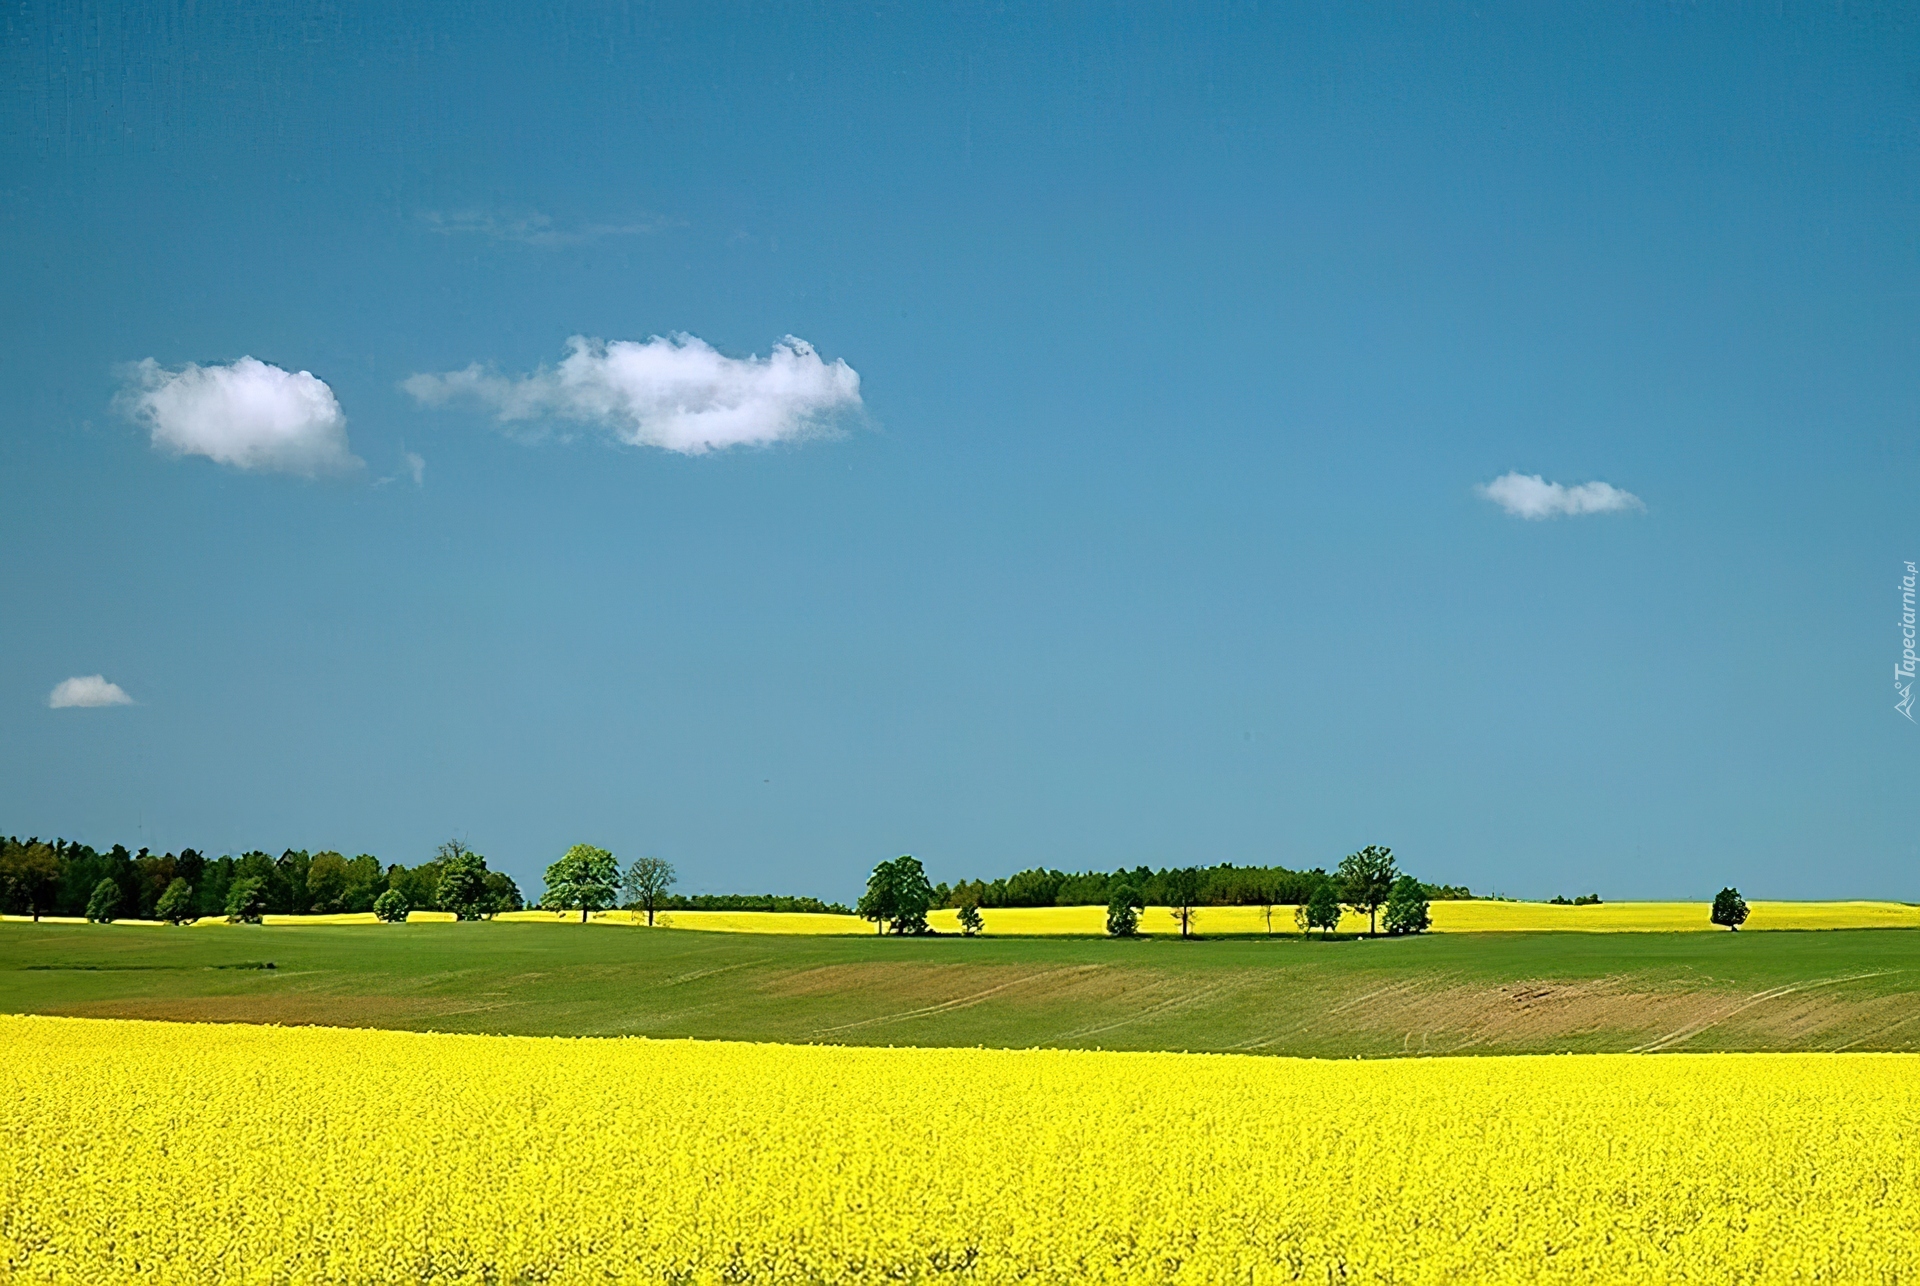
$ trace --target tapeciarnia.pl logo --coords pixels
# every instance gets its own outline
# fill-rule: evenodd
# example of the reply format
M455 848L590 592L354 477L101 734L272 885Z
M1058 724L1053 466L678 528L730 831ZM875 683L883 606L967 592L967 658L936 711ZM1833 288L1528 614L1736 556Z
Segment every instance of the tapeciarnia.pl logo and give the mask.
M1895 666L1894 686L1899 697L1895 710L1914 723L1912 688L1916 670L1915 640L1916 636L1916 564L1908 560L1901 583L1903 608L1900 621L1903 638L1902 660Z

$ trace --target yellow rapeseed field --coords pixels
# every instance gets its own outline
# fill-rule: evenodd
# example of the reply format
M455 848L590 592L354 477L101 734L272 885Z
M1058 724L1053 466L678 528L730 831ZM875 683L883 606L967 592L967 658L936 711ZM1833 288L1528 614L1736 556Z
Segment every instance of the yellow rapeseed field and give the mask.
M0 1279L13 1283L836 1282L1891 1282L1920 1280L1920 1057L1902 1055L1571 1056L1368 1062L1093 1052L881 1049L471 1036L0 1017Z
M1726 931L1710 923L1708 902L1626 902L1577 907L1534 902L1464 901L1431 903L1432 928L1435 932L1570 931L1601 932ZM1745 931L1801 929L1920 928L1920 905L1870 901L1797 902L1753 901ZM856 917L828 914L707 911L657 912L657 927L723 932L817 935L872 935L875 926ZM1043 936L1104 935L1106 908L1094 906L983 909L987 934ZM1256 934L1268 931L1261 907L1200 907L1194 932L1204 934ZM265 916L267 925L377 924L372 913L312 916ZM531 910L501 914L496 919L509 922L578 923L580 913ZM1178 926L1167 909L1154 907L1142 913L1140 931L1151 934L1178 934ZM646 924L644 914L621 910L592 913L591 923L627 927ZM1276 906L1271 924L1275 933L1295 933L1293 906ZM956 911L939 909L928 918L940 932L959 932ZM413 911L408 923L453 922L451 912ZM1366 917L1345 912L1339 932L1365 932ZM222 925L226 920L216 917L197 922L205 926ZM49 923L79 923L83 921L43 917ZM119 924L142 925L154 922L125 920Z
M1560 931L1615 932L1656 931L1726 932L1710 922L1708 902L1626 902L1577 907L1525 902L1468 901L1430 904L1435 932ZM1920 927L1920 907L1893 902L1758 902L1751 903L1746 930ZM674 911L657 913L655 922L662 927L711 931L792 934L874 934L874 925L851 916L747 912ZM1099 935L1105 932L1106 908L1093 906L982 909L988 935ZM1261 907L1200 907L1194 929L1201 934L1254 934L1268 931ZM1141 917L1142 933L1178 934L1178 927L1167 908L1148 908ZM617 910L593 915L594 922L616 925L644 924L644 916ZM578 914L532 911L505 915L500 919L547 921L578 919ZM1295 932L1292 906L1277 906L1271 924L1275 933ZM940 910L928 917L940 932L959 932L956 911ZM1349 912L1343 916L1340 932L1365 932L1367 919Z

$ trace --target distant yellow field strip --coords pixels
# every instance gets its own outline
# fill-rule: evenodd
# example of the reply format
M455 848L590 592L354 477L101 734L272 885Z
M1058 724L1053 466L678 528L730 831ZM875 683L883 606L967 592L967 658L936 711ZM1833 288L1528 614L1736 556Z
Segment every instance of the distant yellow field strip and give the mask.
M1908 1055L1617 1055L1354 1062L1098 1052L882 1049L472 1036L0 1017L0 1276L6 1282L289 1283L917 1282L954 1277L977 1283L1912 1281L1920 1278L1919 1057Z
M1626 902L1580 907L1501 901L1435 902L1430 906L1435 932L1569 931L1602 932L1694 931L1727 932L1709 921L1709 903ZM1920 907L1888 902L1759 902L1750 903L1751 915L1744 930L1872 928L1920 928ZM657 925L676 929L793 934L875 934L875 925L850 916L743 912L672 911L656 914ZM1104 934L1105 907L1070 907L982 909L987 934L1048 936ZM1200 934L1259 934L1268 931L1261 907L1200 907L1193 928ZM1149 908L1142 917L1141 930L1153 934L1178 934L1178 927L1167 908ZM1296 933L1292 906L1276 906L1272 919L1273 933ZM934 911L929 922L944 934L959 932L956 911ZM1367 919L1349 912L1342 918L1341 933L1365 932ZM610 912L594 916L596 923L635 924L633 912ZM566 918L554 912L522 912L500 918L554 921Z
M1579 907L1508 901L1449 901L1430 904L1435 932L1617 932L1726 931L1710 922L1708 902L1623 902ZM1866 928L1920 928L1920 906L1874 901L1802 902L1755 901L1743 931ZM667 911L655 914L657 927L720 932L816 935L874 935L874 924L849 915L722 911ZM1105 907L1069 907L982 909L987 935L1024 936L1101 935L1105 930ZM1199 934L1262 934L1269 928L1261 907L1200 907L1193 928ZM376 917L368 913L314 916L266 916L266 925L376 925ZM498 921L555 924L579 923L579 912L524 911L501 914ZM1141 918L1142 933L1177 934L1179 928L1167 908L1148 908ZM590 923L627 927L646 924L644 913L610 911L592 913ZM1274 933L1296 933L1292 906L1275 906L1270 927ZM942 933L959 933L956 911L934 911L929 922ZM454 922L450 912L414 911L407 923ZM1347 912L1338 930L1343 933L1365 932L1367 918ZM223 925L223 918L200 920L202 926ZM73 924L81 920L48 918L44 922ZM151 925L151 921L119 921L125 925ZM19 921L29 917L5 915L4 920Z

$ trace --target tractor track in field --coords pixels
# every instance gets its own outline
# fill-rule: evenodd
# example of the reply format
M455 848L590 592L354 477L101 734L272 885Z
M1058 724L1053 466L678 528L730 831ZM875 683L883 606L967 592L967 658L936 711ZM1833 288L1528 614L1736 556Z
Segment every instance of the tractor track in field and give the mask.
M1024 975L981 991L927 1006L813 1030L813 1035L821 1036L938 1015L974 1006L1009 990L1049 978L1089 974L1106 969L1107 965L1096 964L1061 968Z

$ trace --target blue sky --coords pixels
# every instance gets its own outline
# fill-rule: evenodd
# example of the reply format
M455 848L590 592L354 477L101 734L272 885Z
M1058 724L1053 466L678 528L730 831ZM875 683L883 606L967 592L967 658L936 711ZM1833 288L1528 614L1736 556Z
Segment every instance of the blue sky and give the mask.
M1915 897L1918 728L1894 711L1902 567L1918 557L1920 41L1913 10L1789 5L1762 16L1691 7L681 7L32 5L6 17L0 65L0 574L0 830L174 848L329 847L415 863L457 833L527 884L571 842L668 857L688 890L855 893L875 860L912 851L936 877L1217 860L1315 866L1381 842L1419 875L1517 895ZM678 334L710 346L748 442L703 451L658 410L678 395L598 366L561 381L572 336L618 345ZM139 401L196 365L218 403L244 356L279 370L269 404L308 371L339 411L301 402L294 451L252 451L247 404ZM1628 493L1600 513L1518 517L1477 489L1509 473ZM134 704L54 707L55 684L99 673ZM796 395L764 363L789 334L815 350ZM478 365L485 388L422 385Z

